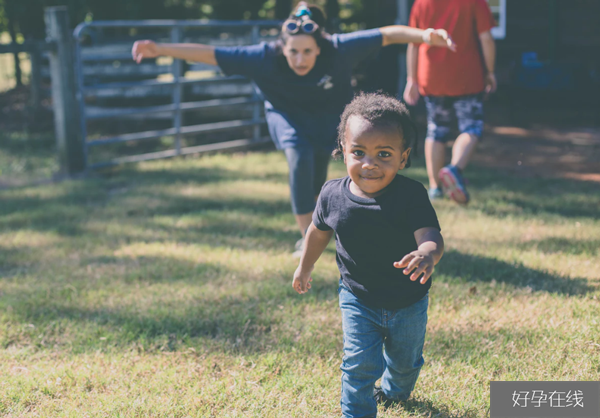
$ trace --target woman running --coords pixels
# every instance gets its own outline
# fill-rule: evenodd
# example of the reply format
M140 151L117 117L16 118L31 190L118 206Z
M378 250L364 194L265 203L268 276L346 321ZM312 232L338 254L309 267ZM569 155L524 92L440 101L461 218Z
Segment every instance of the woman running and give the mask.
M301 254L304 235L311 222L317 196L326 180L329 158L336 145L336 129L345 106L352 100L354 93L351 81L353 68L359 63L376 55L380 48L388 45L424 42L431 45L455 50L455 45L444 29L431 29L423 30L400 25L396 25L344 34L328 34L324 29L326 20L323 11L317 6L300 2L288 19L283 23L279 39L274 42L263 42L256 45L232 47L218 47L200 44L164 44L146 40L135 42L132 49L133 58L138 64L145 58L165 56L219 66L226 75L242 75L251 79L261 90L265 100L265 114L270 134L277 148L284 151L288 163L292 210L303 238L296 244L296 256Z

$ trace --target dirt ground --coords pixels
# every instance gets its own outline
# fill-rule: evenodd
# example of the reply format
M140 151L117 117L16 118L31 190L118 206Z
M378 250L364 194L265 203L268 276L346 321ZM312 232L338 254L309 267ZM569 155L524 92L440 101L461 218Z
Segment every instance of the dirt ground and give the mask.
M489 101L485 105L486 120L483 138L471 160L472 164L503 170L513 175L528 177L553 177L573 179L600 183L600 107L573 108L548 106L542 102L531 102L526 106L521 104L511 108L508 100L503 98ZM414 112L421 129L426 130L426 116L424 107L420 106Z
M487 104L485 135L473 158L471 163L504 170L508 173L526 177L560 177L600 183L600 109L547 109L542 104L510 110L506 102L496 101ZM17 131L38 132L52 129L52 113L45 109L35 120L28 116L28 92L26 88L22 88L0 93L0 130L4 132ZM417 110L417 121L424 126L424 113L422 108ZM50 103L44 103L47 110Z
M506 170L511 173L524 176L558 177L589 181L600 182L600 128L557 128L546 126L529 129L511 126L487 126L485 136L472 160L472 163Z

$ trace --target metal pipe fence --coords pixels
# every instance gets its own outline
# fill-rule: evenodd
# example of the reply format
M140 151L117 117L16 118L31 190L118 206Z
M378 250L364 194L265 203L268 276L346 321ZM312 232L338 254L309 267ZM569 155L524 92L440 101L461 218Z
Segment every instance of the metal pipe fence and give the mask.
M84 41L86 36L96 29L115 29L120 28L139 29L150 28L170 31L169 40L174 43L183 42L185 29L211 28L227 29L238 28L250 29L249 44L259 43L261 28L279 28L280 22L276 21L208 21L146 20L148 21L103 21L84 23L77 26L73 33L74 39L74 59L77 89L76 95L78 106L80 135L83 146L84 168L91 169L129 162L134 162L183 155L193 153L231 149L266 142L270 139L261 137L261 128L265 123L265 119L261 117L262 99L255 85L250 97L219 98L208 100L183 102L183 86L207 84L226 81L235 82L245 78L237 76L223 76L195 79L184 76L182 61L175 59L170 67L172 81L148 80L91 83L85 83L86 67L89 62L116 59L131 59L122 53L106 52L84 53ZM88 121L97 120L107 120L135 115L150 115L164 112L171 113L172 124L171 128L130 133L92 140L88 139ZM95 108L86 104L86 98L108 92L134 90L142 88L147 89L167 88L171 89L171 104L119 108ZM160 138L166 136L174 136L174 148L169 150L115 158L90 164L88 155L91 148L112 144ZM228 106L234 105L252 105L252 119L242 119L183 126L183 112ZM252 137L247 139L228 140L224 142L182 147L182 137L187 135L235 129L242 127L253 127Z

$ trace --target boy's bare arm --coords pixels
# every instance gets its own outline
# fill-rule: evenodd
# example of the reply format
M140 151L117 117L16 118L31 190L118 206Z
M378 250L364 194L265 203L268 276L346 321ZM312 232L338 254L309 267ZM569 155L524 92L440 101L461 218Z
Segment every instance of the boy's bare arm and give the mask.
M486 72L485 85L485 92L489 94L494 92L496 90L497 84L494 71L495 71L495 61L496 51L495 42L489 30L480 34L479 33L479 37L482 49Z
M292 286L300 294L305 293L311 286L309 282L313 280L310 276L316 262L327 246L333 234L333 230L327 231L319 230L312 222L308 229L305 237L303 254L302 254L299 265L294 274Z
M406 103L413 106L417 104L420 96L417 80L418 62L418 44L409 43L407 50L406 58L407 72L407 81L403 97Z
M418 52L419 46L418 44L410 43L407 48L406 58L407 72L407 79L411 79L416 81L418 68Z
M404 268L404 274L409 274L412 272L410 278L413 282L421 276L420 283L425 284L434 271L434 267L439 261L443 255L444 247L443 239L439 231L435 228L428 227L417 230L414 234L418 249L406 255L399 261L394 263L394 267L399 268Z

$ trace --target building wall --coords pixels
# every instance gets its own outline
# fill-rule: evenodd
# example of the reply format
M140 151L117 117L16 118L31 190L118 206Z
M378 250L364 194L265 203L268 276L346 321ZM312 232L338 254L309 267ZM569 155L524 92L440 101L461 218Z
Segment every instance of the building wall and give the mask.
M559 59L572 59L581 60L585 62L591 62L600 63L600 0L562 0L558 2L558 21L559 25L558 30L558 50L557 55Z
M589 77L591 81L600 83L599 75L600 69L600 0L507 0L506 38L497 42L497 68L500 82L508 83L511 72L521 61L522 54L526 52L536 52L540 61L557 63L575 69L581 77Z

